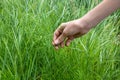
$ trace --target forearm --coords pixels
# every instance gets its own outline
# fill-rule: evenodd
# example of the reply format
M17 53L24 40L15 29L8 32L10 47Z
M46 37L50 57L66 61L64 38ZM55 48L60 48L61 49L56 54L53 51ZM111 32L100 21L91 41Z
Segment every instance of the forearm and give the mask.
M95 26L100 22L106 17L108 16L115 11L120 8L120 0L105 0L103 1L97 6L86 14L86 15L81 18L86 21L89 25L88 27L91 28Z

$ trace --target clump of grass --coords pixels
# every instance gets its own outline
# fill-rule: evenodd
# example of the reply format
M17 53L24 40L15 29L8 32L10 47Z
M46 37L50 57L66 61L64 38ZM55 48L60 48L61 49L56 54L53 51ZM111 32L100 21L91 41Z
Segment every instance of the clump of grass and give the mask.
M51 44L52 38L53 33L54 31L60 23L74 19L78 18L83 15L89 10L95 6L100 0L98 0L98 2L85 0L74 0L76 1L62 0L1 0L0 3L0 80L119 80L120 78L120 47L118 37L115 36L118 35L119 28L119 24L118 26L119 21L116 21L115 15L116 16L118 16L118 12L110 16L105 20L99 24L96 28L92 29L88 34L78 39L74 40L70 46L66 48L56 51ZM76 9L75 11L74 13L74 9ZM70 4L73 3L72 5Z

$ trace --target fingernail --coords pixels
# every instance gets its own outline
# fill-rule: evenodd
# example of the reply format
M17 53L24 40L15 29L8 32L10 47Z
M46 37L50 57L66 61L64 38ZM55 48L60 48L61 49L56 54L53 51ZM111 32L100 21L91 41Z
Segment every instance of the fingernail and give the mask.
M66 46L68 47L70 44L71 43L67 43Z
M57 41L56 39L55 44L58 44L58 40Z
M60 47L56 46L55 49L58 50L59 48Z

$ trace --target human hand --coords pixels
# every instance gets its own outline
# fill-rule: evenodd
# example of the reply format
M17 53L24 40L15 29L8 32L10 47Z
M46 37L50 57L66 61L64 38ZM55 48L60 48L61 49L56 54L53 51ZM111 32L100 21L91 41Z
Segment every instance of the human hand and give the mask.
M59 47L64 47L64 45L69 46L72 40L81 36L87 33L90 29L88 24L85 20L81 19L77 19L77 20L70 21L65 23L63 23L58 27L54 33L53 40L52 44L54 45L56 49L59 49Z
M65 45L68 46L69 46L69 45L72 40L85 34L93 27L97 25L99 23L105 18L115 11L120 8L120 0L112 1L114 0L105 0L101 2L101 3L91 10L85 15L80 19L71 21L69 22L63 23L58 27L54 33L52 45L53 44L57 50L60 47L58 46L64 47L64 43L65 41Z

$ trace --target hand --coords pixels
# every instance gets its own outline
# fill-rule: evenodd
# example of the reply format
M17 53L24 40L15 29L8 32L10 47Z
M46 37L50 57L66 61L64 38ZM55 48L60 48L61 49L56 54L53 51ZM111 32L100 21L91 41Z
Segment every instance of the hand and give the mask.
M59 49L59 46L64 47L64 45L69 46L72 40L81 36L87 33L90 29L88 26L88 24L85 20L81 19L77 19L77 20L70 21L65 23L63 23L58 27L54 33L53 40L52 44L54 45L56 49Z
M57 50L60 47L58 46L64 47L64 43L65 41L65 45L68 46L69 46L70 42L75 38L79 37L87 33L91 28L95 26L99 23L106 17L115 11L120 8L120 0L112 1L114 0L105 0L102 2L97 6L93 9L91 10L85 15L80 19L64 23L61 24L54 33L52 45L53 44ZM100 11L102 12L99 12Z

